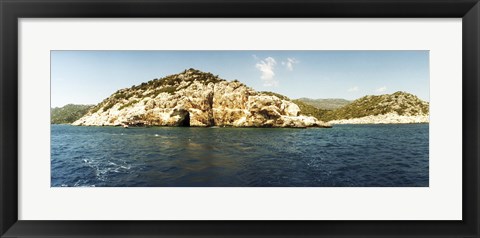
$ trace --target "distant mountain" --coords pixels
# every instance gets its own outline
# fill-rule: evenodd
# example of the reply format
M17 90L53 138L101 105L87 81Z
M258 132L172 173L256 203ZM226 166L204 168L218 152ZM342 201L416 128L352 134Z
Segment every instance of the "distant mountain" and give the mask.
M87 113L90 108L94 105L83 105L69 104L62 107L59 107L51 108L51 124L69 124L77 120Z
M320 118L327 118L328 113L332 112L330 111L332 110L320 109L318 108L302 101L300 99L292 100L292 102L293 102L299 106L302 115L312 116L320 120L323 120Z
M429 112L429 103L422 100L412 94L399 91L392 94L378 95L369 95L358 99L347 105L335 110L325 113L321 119L326 121L350 119L381 115L396 115L406 117L415 117L420 116L428 118Z
M340 108L350 103L351 103L351 101L344 99L317 99L304 98L300 98L295 100L298 101L311 105L319 109L332 110Z
M328 127L331 126L312 116L301 115L299 107L285 96L271 92L258 92L236 80L228 81L210 73L194 69L189 69L180 73L166 76L159 79L154 79L141 84L119 90L89 110L87 114L74 122L72 125L85 126L187 126L208 127L212 126L233 127Z

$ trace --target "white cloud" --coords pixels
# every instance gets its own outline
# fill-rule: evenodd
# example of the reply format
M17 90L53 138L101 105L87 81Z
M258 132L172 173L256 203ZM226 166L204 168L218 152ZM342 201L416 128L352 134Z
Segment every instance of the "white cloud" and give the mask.
M277 63L276 63L275 59L271 57L268 57L263 60L261 60L255 65L257 69L261 72L261 78L264 83L264 86L276 86L278 85L278 81L274 80L275 73L274 70Z
M355 92L359 91L359 90L358 86L354 86L354 87L348 89L348 92Z
M376 92L383 92L387 90L387 88L388 87L384 86L382 87L381 87L377 89L376 88Z
M292 71L293 71L293 66L294 64L298 64L300 62L297 59L293 58L287 58L287 61L286 62L282 61L282 65L285 65L287 69L287 70Z

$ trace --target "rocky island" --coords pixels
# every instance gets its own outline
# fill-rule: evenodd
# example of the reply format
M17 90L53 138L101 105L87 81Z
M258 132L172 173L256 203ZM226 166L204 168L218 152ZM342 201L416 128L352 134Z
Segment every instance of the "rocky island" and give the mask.
M83 126L185 126L208 127L212 126L227 127L290 127L294 128L317 127L327 128L331 125L312 116L302 115L299 106L284 96L266 92L258 92L247 86L237 80L229 81L222 79L215 75L194 69L188 69L181 73L154 80L117 91L97 105L91 108L84 116L72 123L72 125Z
M228 81L212 74L193 69L189 69L181 73L154 80L117 91L97 105L66 105L64 108L52 108L52 124L69 122L73 125L84 126L185 126L208 127L212 126L229 127L291 127L295 128L318 127L330 127L335 124L392 124L429 123L429 103L422 100L410 93L399 91L392 94L376 95L368 95L353 101L349 101L342 99L313 99L303 98L292 100L285 96L271 92L258 92L237 80Z
M416 96L406 92L399 91L392 94L376 95L368 95L360 98L333 110L328 110L325 108L321 108L310 103L312 100L299 99L293 101L299 105L302 112L308 115L314 116L320 120L326 121L331 124L399 124L422 123L429 123L429 103L422 100Z
M400 91L391 94L377 95L370 95L360 98L345 106L335 110L330 113L329 123L334 124L400 124L423 123L429 123L429 103L422 100L412 94Z

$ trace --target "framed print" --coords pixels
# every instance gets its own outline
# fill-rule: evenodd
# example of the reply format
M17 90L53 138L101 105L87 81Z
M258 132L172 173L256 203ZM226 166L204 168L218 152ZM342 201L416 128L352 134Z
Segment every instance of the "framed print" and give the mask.
M479 237L478 176L479 5L478 1L321 1L141 1L39 1L2 1L1 118L1 214L0 231L2 237L195 236L279 236L357 237L364 236L395 237Z

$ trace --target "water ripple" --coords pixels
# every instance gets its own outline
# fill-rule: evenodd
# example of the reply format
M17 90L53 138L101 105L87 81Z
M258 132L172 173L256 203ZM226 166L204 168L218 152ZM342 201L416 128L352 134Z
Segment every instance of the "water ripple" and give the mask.
M428 148L428 124L413 124L411 125L339 125L329 129L269 129L247 128L176 128L168 127L146 128L88 127L76 127L65 125L52 125L51 162L51 185L57 187L64 186L127 187L204 186L273 186L278 187L301 186L318 187L385 186L404 187L429 185Z

